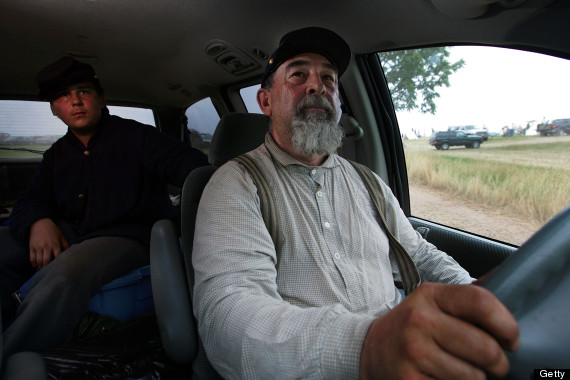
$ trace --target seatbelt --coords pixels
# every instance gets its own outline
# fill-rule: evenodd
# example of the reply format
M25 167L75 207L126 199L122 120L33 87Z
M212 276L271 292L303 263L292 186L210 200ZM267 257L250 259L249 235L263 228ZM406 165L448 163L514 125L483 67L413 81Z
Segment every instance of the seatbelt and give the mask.
M365 166L349 160L362 179L376 208L380 216L381 226L386 233L389 243L389 251L397 264L402 280L402 285L406 295L410 294L422 282L419 273L415 264L405 249L394 236L388 228L385 218L384 196L381 188L372 171ZM262 215L265 224L272 238L275 245L277 256L279 258L283 243L283 234L281 226L281 221L274 195L271 189L267 178L257 163L248 154L243 154L233 159L241 164L250 174L258 190Z

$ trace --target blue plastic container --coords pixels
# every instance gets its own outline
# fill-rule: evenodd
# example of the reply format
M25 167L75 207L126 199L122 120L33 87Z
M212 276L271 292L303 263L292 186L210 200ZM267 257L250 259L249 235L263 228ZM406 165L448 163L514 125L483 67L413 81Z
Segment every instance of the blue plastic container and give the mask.
M112 317L118 320L123 321L139 315L154 313L154 307L150 277L150 266L144 266L133 271L104 285L97 294L92 297L88 311L89 311ZM29 292L29 285L30 279L17 292L16 294L19 299L23 299Z

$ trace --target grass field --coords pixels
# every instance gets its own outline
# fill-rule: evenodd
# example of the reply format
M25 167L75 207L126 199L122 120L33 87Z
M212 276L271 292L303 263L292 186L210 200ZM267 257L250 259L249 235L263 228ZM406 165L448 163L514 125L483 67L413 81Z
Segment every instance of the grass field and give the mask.
M38 152L43 152L49 148L52 144L40 144L18 145L2 145L0 142L0 159L6 159L29 158L41 158L43 154ZM28 151L27 150L37 151L37 153Z
M466 149L462 147L453 147L446 151L437 150L429 144L426 138L404 141L408 175L411 185L418 184L445 191L460 197L477 202L484 202L488 205L498 208L508 208L525 217L543 223L570 204L570 136L555 137L525 136L508 137L492 137L478 149Z

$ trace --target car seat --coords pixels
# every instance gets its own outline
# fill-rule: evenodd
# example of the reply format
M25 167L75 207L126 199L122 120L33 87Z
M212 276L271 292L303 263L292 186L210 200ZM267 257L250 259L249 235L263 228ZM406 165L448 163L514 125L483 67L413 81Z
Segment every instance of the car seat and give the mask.
M151 233L150 259L151 265L151 280L157 318L163 345L168 356L177 363L192 364L194 377L211 379L219 376L208 362L198 335L192 309L192 302L194 279L194 273L192 265L192 251L196 216L202 192L215 170L231 159L256 148L265 141L265 136L269 128L269 118L263 114L231 113L222 117L215 131L210 145L209 158L210 165L193 170L187 178L182 189L181 202L181 240L174 222L167 220L156 221Z

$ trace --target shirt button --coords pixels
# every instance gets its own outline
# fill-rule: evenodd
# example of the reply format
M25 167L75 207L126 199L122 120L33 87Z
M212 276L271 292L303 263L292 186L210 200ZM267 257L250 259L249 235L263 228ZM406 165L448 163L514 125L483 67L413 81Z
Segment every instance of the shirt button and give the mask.
M322 191L318 191L316 194L318 195L316 196L322 197L323 195Z
M330 223L329 222L325 222L324 225L327 229L328 228L330 227Z
M89 150L85 150L84 153L85 156L90 156L91 152Z
M316 169L312 169L311 172L312 175L314 175L318 172L317 171Z
M81 194L78 195L78 198L81 199L85 198L85 195L81 193Z
M340 259L341 256L340 255L337 251L335 254L335 258L338 259Z

